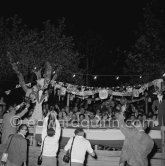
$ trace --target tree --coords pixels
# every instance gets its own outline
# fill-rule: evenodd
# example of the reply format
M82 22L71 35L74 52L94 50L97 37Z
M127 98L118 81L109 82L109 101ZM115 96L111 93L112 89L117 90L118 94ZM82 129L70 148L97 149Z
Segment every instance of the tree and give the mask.
M148 3L146 8L144 10L144 21L140 24L139 31L135 34L137 34L137 39L135 43L132 47L128 54L126 61L126 66L125 71L127 74L138 75L143 75L142 80L139 79L139 77L133 77L132 80L134 82L143 82L150 81L157 78L161 77L161 76L165 70L165 55L164 57L165 51L165 40L163 36L165 32L165 25L163 21L165 15L163 9L162 9L160 4L156 1L152 0L152 1Z
M30 79L29 75L32 76L32 71L35 67L39 69L43 66L46 61L50 62L54 69L54 70L60 65L62 66L62 70L57 80L64 82L82 84L83 80L81 76L77 77L74 80L71 75L76 72L82 73L83 69L80 69L79 64L81 57L80 55L74 48L73 38L70 35L69 37L64 35L65 25L65 19L59 19L57 25L52 24L50 20L48 20L42 25L44 25L42 30L32 29L28 29L27 25L24 25L21 19L16 15L16 16L7 19L1 18L0 21L0 45L1 43L0 52L0 79L7 80L13 79L14 72L11 67L8 57L6 56L7 52L10 52L14 61L19 63L20 69L24 76L26 81L29 81Z

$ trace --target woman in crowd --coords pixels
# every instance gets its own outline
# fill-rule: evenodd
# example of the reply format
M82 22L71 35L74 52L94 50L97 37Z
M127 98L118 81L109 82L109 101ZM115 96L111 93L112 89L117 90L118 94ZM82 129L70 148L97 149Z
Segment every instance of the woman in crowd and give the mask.
M59 146L59 140L61 132L61 128L58 119L56 117L56 113L54 112L49 112L45 118L44 119L42 135L42 141L41 150L43 146L43 151L42 155L43 157L42 166L56 166L57 164L57 154Z

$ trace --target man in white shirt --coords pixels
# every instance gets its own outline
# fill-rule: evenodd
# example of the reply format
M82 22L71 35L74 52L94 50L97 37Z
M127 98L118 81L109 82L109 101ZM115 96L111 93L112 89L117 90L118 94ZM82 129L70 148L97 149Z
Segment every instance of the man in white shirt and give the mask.
M83 166L85 158L86 152L88 152L92 157L96 158L96 155L94 151L91 146L90 142L86 139L84 138L84 134L85 134L82 128L77 128L75 131L75 138L72 146L71 157L71 165L74 166ZM71 137L68 142L64 148L65 153L66 152L70 149L71 149L71 145L74 137Z

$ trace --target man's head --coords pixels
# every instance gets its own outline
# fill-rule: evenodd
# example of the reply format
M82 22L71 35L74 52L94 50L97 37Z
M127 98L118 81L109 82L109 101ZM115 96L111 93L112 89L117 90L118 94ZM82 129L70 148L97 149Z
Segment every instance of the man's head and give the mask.
M28 126L25 124L21 124L18 129L18 133L20 133L24 135L25 137L28 131Z
M79 117L80 122L81 121L85 119L85 115L84 114L80 114Z
M80 128L80 127L76 129L74 133L75 133L75 135L81 136L85 136L83 135L85 134L83 128Z
M138 131L143 130L143 128L142 124L140 120L135 120L133 123L133 125Z
M8 108L7 112L9 113L14 112L12 113L16 113L16 109L15 109L14 105L10 105Z

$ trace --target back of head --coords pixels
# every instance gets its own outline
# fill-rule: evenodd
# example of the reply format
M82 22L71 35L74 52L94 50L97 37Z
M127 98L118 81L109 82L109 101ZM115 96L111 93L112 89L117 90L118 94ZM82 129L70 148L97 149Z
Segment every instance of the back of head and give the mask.
M75 135L84 136L84 132L83 128L79 127L75 130L74 134L75 132Z
M55 135L55 130L51 127L47 129L47 136L52 137Z

